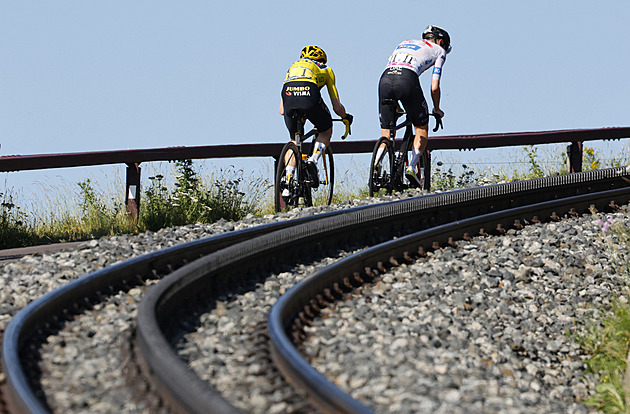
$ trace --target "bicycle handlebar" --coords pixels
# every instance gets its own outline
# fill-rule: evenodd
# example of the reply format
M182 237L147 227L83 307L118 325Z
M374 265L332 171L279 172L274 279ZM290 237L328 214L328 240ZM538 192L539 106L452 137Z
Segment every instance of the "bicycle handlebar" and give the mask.
M351 134L350 122L351 121L347 119L343 119L339 118L340 119L332 119L332 121L339 121L343 122L345 126L345 130L344 134L340 137L343 140L345 140L347 136ZM320 132L316 129L318 128L314 128L304 135L302 139L305 140L316 134Z
M442 120L442 117L434 113L432 113L428 115L434 117L436 121L436 125L434 129L433 128L433 132L437 132L439 128L444 128ZM400 129L406 126L411 124L411 121L407 118L405 121L395 127L396 130ZM406 112L398 112L397 114L399 117L403 115L406 115Z
M436 121L436 125L434 129L433 128L433 132L437 132L439 128L444 128L443 126L442 117L437 114L433 113L429 115L434 117Z
M348 119L344 119L333 119L333 121L341 121L344 123L345 127L345 132L341 137L342 140L345 140L347 136L351 134L350 122L352 122Z

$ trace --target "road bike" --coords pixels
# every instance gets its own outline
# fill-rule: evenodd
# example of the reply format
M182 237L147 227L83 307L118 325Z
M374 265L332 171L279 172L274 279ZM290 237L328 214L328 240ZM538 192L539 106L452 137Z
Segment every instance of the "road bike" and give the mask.
M293 207L309 207L315 205L328 205L332 203L334 184L334 160L331 145L327 146L325 151L317 162L317 177L312 177L307 170L307 160L313 152L318 131L314 128L305 134L304 127L306 116L302 111L294 110L291 116L297 119L298 131L294 140L287 143L283 148L277 161L274 191L274 204L277 212L284 211ZM349 120L344 119L332 119L343 122L346 128L341 138L343 140L351 133ZM304 142L313 136L310 147L306 153L304 150ZM290 165L296 168L292 174L287 174L287 169Z
M373 197L383 193L390 194L394 191L403 191L410 188L416 188L424 185L424 166L428 164L428 151L424 151L419 162L416 167L415 173L421 181L421 185L408 179L404 173L412 156L413 142L415 137L413 125L407 117L406 120L390 130L391 139L383 136L377 141L372 154L369 176L369 195ZM398 109L397 101L390 99L384 99L383 104L390 105L399 117L407 113L396 109ZM395 131L405 127L403 138L396 150ZM441 118L435 114L429 114L436 119L436 125L432 132L444 127ZM378 151L382 146L382 151Z

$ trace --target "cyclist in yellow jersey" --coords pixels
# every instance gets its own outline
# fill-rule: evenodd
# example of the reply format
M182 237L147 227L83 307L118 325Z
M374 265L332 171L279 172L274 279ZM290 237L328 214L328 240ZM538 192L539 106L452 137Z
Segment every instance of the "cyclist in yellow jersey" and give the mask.
M287 73L283 84L279 111L284 117L286 125L289 131L291 140L294 140L297 130L297 119L293 116L293 110L300 110L304 112L307 118L319 131L312 156L307 161L307 168L312 178L317 176L316 164L330 142L332 134L332 119L328 108L321 97L320 89L326 84L334 112L338 115L352 124L353 116L345 111L345 107L341 104L335 82L335 76L331 68L326 66L327 57L324 51L318 46L305 46L301 52L300 59L292 64ZM293 175L295 164L295 160L288 160L287 173Z

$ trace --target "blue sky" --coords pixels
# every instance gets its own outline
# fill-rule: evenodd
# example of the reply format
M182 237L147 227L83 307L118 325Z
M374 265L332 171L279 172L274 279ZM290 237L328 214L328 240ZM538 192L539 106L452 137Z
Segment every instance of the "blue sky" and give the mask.
M336 76L342 102L355 117L351 139L374 139L378 138L377 83L390 51L403 39L418 37L427 24L441 25L451 33L453 49L447 60L442 77L442 108L445 112L443 135L627 126L629 109L630 25L630 4L627 0L593 1L574 0L511 2L502 0L425 2L413 0L288 2L212 1L26 0L1 2L0 9L0 155L56 153L143 148L285 141L288 135L278 111L279 93L284 74L305 44L318 44L326 51ZM9 185L27 188L44 175L57 176L63 172L50 170L37 173L11 173L1 176ZM420 80L428 98L429 75L425 73Z

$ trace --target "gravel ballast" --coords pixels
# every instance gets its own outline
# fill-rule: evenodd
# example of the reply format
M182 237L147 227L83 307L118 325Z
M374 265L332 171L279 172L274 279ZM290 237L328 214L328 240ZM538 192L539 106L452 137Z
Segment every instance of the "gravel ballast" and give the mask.
M303 350L313 365L343 389L378 412L589 412L581 401L594 392L594 379L585 373L584 356L572 335L583 327L582 322L603 317L600 310L625 291L626 280L618 274L598 220L612 217L615 223L629 224L627 214L621 213L565 219L560 222L533 225L500 237L476 238L471 242L460 242L458 247L442 249L412 264L396 268L354 300L339 303L311 326ZM133 326L137 304L145 288L138 288L113 296L93 310L67 324L58 336L51 337L42 350L42 384L53 412L143 412L147 407L134 400L121 372L126 362L121 343ZM312 263L303 263L291 271L271 276L253 291L227 298L201 317L202 324L177 345L180 354L229 401L246 412L288 412L280 394L270 399L245 346L280 294L317 269L337 258L331 258ZM131 236L120 236L85 242L75 250L25 258L0 264L0 328L3 332L11 317L30 301L85 274L126 259L197 238L331 209L307 209L261 218L251 216L239 222L184 226ZM335 208L351 207L350 203Z

